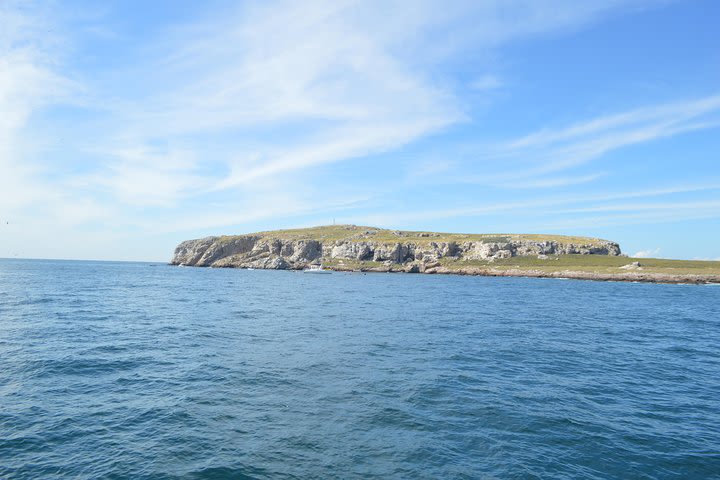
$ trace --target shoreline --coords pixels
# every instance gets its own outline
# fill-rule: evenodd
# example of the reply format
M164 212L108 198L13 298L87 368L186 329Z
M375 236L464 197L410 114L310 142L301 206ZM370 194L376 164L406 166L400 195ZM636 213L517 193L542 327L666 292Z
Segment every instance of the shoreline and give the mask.
M551 278L559 279L600 281L611 282L679 284L720 284L720 275L672 274L647 272L625 273L605 273L581 271L571 271L567 270L550 272L539 270L508 269L504 270L488 268L466 267L455 269L444 267L435 267L422 272L409 272L402 270L371 268L360 269L361 272L390 273L416 273L427 274L500 277ZM330 267L329 270L338 271L355 271L347 268Z
M490 277L548 278L553 279L582 280L606 282L641 283L702 285L720 284L720 275L678 274L672 274L652 272L603 273L597 272L564 270L551 272L531 269L525 270L516 268L503 270L490 268L462 267L455 269L440 266L426 269L425 271L411 271L402 268L382 267L362 267L358 269L340 266L329 266L324 268L333 272L360 273L387 273L437 275L479 276ZM197 268L213 268L246 269L245 267L235 266L213 266L209 267L189 266ZM255 268L257 270L285 270L301 272L302 269L289 269ZM187 267L189 265L177 265L171 263L167 265Z
M623 255L618 243L598 238L533 234L472 234L402 231L352 225L333 225L287 230L279 230L241 235L208 237L181 242L176 248L171 263L205 267L223 267L288 270L301 270L313 265L323 265L327 270L344 271L389 272L569 279L677 284L681 283L696 284L720 283L720 261L710 261L634 258Z

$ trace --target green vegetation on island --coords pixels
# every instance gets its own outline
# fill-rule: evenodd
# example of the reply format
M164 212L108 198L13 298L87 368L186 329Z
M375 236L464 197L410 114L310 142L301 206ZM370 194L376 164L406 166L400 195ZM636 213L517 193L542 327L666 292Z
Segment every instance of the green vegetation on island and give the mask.
M514 240L519 241L552 242L597 245L605 241L601 239L589 237L537 234L472 234L393 230L366 226L346 225L329 225L304 228L266 231L248 234L268 238L294 241L309 240L316 240L324 242L370 240L378 243L391 244L399 242L411 242L421 244L426 244L432 242L469 242L502 243ZM222 236L223 241L231 241L240 235Z
M439 266L449 270L460 271L470 268L489 269L500 271L531 270L550 273L557 272L583 272L595 274L613 274L622 275L633 272L651 274L680 275L720 276L720 261L684 260L649 258L637 258L622 256L594 255L553 255L546 258L539 258L535 256L520 256L495 260L461 260L449 258L438 259ZM340 259L329 259L323 264L329 268L371 271L385 266L383 262L363 261ZM393 271L405 271L399 264Z

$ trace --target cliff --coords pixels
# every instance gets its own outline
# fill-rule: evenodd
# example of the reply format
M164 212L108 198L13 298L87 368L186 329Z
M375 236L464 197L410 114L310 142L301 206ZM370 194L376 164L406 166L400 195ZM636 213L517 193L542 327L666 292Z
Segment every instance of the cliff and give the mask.
M331 268L348 270L361 265L370 266L373 270L425 272L429 273L443 262L450 261L459 265L480 261L489 263L515 257L545 257L549 255L601 255L618 256L621 252L618 243L592 238L545 235L487 234L460 234L396 231L350 225L339 225L304 229L274 231L235 236L220 236L184 241L178 245L171 263L175 265L272 269L302 269L311 264L330 264Z

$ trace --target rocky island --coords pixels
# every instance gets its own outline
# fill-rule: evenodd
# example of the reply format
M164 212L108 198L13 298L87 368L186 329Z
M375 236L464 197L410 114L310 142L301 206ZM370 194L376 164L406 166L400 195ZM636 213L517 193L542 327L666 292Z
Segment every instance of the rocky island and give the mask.
M518 276L674 283L720 283L720 262L688 261L656 259L632 259L623 255L617 243L597 238L530 234L467 234L403 231L351 225L334 225L301 229L280 230L232 236L217 236L185 241L177 246L171 264L185 266L300 270L312 265L322 264L326 268L339 271L403 272L433 274L454 274L500 276Z

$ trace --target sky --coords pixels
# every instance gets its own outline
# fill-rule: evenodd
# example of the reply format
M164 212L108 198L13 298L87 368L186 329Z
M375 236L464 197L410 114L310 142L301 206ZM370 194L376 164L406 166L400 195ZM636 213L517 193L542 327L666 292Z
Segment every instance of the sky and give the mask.
M0 0L0 257L168 261L179 241L203 236L342 223L401 229L475 233L548 233L599 237L619 242L625 253L646 257L720 259L720 39L717 32L720 1L585 0L305 1L27 1Z

